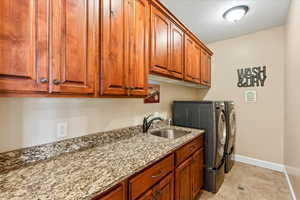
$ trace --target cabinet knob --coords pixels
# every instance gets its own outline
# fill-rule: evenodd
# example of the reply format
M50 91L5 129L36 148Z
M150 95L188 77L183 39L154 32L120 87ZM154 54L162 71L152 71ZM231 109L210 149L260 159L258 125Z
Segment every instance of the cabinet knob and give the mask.
M40 83L48 83L50 81L48 79L43 77L44 78L40 78Z
M114 18L115 14L115 13L112 9L110 12L111 16L113 16Z
M155 192L153 198L153 200L159 200L161 195L161 191L159 190Z
M59 85L61 82L59 80L55 79L53 81L54 86L55 85Z

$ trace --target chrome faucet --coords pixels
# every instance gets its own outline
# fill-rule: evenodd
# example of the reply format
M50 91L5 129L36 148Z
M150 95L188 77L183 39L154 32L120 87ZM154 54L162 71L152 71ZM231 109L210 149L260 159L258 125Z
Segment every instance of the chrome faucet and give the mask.
M168 127L170 128L172 124L172 119L170 117L168 120Z
M152 118L148 123L148 119L153 116L152 114L146 117L144 117L143 122L143 133L149 132L148 131L148 130L154 121L158 120L162 121L164 120L160 117L158 117Z

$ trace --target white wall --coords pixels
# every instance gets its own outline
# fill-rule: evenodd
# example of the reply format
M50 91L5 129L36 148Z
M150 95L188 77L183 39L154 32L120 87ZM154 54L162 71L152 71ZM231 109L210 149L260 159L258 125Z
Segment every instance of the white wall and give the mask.
M285 141L284 155L286 167L298 199L300 199L300 117L300 94L299 90L300 72L300 3L298 0L294 0L291 2L289 15L286 26L286 62L285 81L286 85L285 90L285 134L284 143Z
M170 115L170 105L173 100L194 100L197 96L197 90L185 87L161 84L161 103L157 104L144 104L142 99L130 99L122 98L109 99L101 98L102 99L71 98L0 98L0 152L41 144L57 141L56 134L56 123L64 121L68 122L69 126L68 132L69 132L68 138L80 136L93 133L141 124L144 116L150 113L159 112L165 117Z
M279 163L283 163L283 146L284 124L284 27L278 27L266 30L236 38L209 44L209 48L215 53L212 62L212 88L207 93L201 92L201 97L207 100L234 100L236 104L237 122L237 134L236 149L238 154L258 159ZM247 67L257 67L255 66L267 65L267 79L265 83L265 87L253 88L238 88L237 85L238 80L237 69ZM257 103L245 103L244 96L244 91L251 89L257 90Z

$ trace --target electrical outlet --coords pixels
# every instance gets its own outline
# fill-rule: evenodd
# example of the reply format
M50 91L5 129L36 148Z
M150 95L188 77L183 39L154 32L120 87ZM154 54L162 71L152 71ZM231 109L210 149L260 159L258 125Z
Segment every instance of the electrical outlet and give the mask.
M68 126L67 122L59 122L61 123L57 123L57 128L56 135L58 139L61 139L67 137L68 133Z

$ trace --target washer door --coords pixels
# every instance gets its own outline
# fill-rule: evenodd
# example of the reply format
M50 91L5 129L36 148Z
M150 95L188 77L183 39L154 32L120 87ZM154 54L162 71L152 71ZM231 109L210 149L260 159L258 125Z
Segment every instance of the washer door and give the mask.
M217 129L218 133L217 132L218 136L217 141L218 141L217 150L217 163L218 163L223 160L225 147L226 141L226 137L227 133L226 128L226 120L224 112L221 112L218 121L218 125Z
M229 147L230 149L233 145L233 144L236 134L236 116L234 110L232 110L229 116L229 126L230 126L229 128L230 132Z

